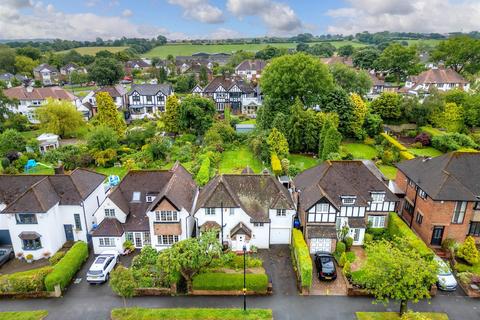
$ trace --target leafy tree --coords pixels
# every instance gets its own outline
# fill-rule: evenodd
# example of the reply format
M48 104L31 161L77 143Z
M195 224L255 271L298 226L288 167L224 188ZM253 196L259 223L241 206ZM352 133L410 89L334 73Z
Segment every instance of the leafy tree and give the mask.
M398 83L405 79L407 75L415 74L420 71L419 64L419 58L416 51L415 47L405 47L400 44L396 43L392 43L383 51L376 62L377 67L382 70L394 75L397 82Z
M190 293L192 289L192 281L194 276L211 265L214 261L214 259L220 257L222 254L222 247L216 231L208 231L202 233L198 238L190 238L177 242L169 248L161 252L157 261L157 266L162 270L164 270L171 274L179 271L187 283L187 288Z
M326 129L325 138L323 141L322 153L321 158L322 160L326 160L330 158L332 154L335 154L339 152L342 138L342 136L335 127L331 126L327 131Z
M255 57L257 59L269 60L278 57L289 54L288 53L288 49L286 48L278 48L268 45L267 47L261 50L256 52Z
M415 123L420 126L426 125L430 119L431 113L429 108L424 104L420 103L418 98L415 96L404 96L401 102L401 109L403 113L403 117L409 122Z
M273 128L270 133L267 140L270 150L270 152L277 155L281 158L284 158L288 156L289 152L289 148L287 140L283 134L278 130L275 128Z
M0 45L0 70L3 70L7 72L14 73L15 73L15 50L5 45Z
M439 43L436 47L431 56L433 61L442 62L448 67L450 67L460 73L466 72L467 73L474 74L480 71L480 40L471 38L470 36L460 36L452 37Z
M96 94L97 108L98 112L96 117L100 125L106 126L111 128L116 131L119 136L125 134L126 124L121 113L117 111L117 107L114 102L110 95L106 92L99 92Z
M208 74L207 67L203 65L200 67L199 80L199 84L202 86L204 86L208 84Z
M97 58L93 64L89 68L89 76L91 80L97 82L95 83L102 86L109 85L113 85L119 81L124 75L123 66L116 60L112 58ZM98 56L100 52L98 52L97 55Z
M80 85L82 85L88 82L88 78L89 78L88 74L82 72L74 71L70 74L69 78L70 78L69 80L71 84Z
M339 87L335 87L334 89L328 92L321 97L320 106L322 111L327 112L334 112L338 114L339 118L339 123L338 130L343 134L347 136L349 135L353 135L352 123L354 120L354 106L350 98L347 93L343 89Z
M480 254L476 246L474 238L471 236L467 236L463 244L460 245L457 251L457 257L458 257L464 260L469 264L472 265L476 264L480 262Z
M0 129L2 129L1 127L11 114L12 113L8 107L14 105L12 106L18 107L18 100L14 99L11 99L5 95L2 89L0 87Z
M31 46L26 46L28 47L17 48L16 51L17 55L25 56L28 57L33 60L39 60L42 56L42 54L40 50Z
M302 42L301 42L297 44L296 49L297 52L308 52L309 48L310 48L309 44Z
M162 160L166 159L172 146L172 142L168 139L164 137L158 136L153 136L149 141L148 145L148 149L150 152L153 160Z
M351 45L345 45L338 48L338 55L343 57L347 57L351 56L354 52L354 47Z
M286 137L288 137L288 125L289 119L287 115L286 115L282 112L278 112L273 120L272 124L272 128L276 128L279 131Z
M33 73L33 69L37 66L37 62L26 56L19 55L15 57L15 71L18 73L25 75L32 75Z
M120 265L111 272L111 278L109 282L110 287L111 287L113 292L114 292L123 298L124 306L126 309L126 298L130 298L134 296L135 292L136 284L133 274L132 270Z
M443 112L434 114L433 113L432 118L433 122L436 127L445 128L449 132L460 132L463 130L464 126L463 108L455 103L446 103Z
M316 56L327 57L332 57L335 52L336 48L330 43L319 43L315 44L309 48L308 49L308 53L309 53Z
M400 315L404 314L407 310L407 305L408 301L412 301L417 302L421 299L430 298L430 287L436 283L437 279L437 272L438 264L433 260L427 260L421 257L419 253L414 249L410 248L406 245L399 246L384 240L370 243L366 248L367 256L365 263L362 269L361 283L369 292L375 296L376 300L384 303L388 303L390 299L400 301Z
M178 126L181 131L192 133L198 135L203 135L213 123L213 118L216 109L214 103L211 99L200 97L196 95L189 95L183 99L180 105L179 114L179 121Z
M255 53L253 52L241 50L237 51L230 56L228 63L228 65L234 68L238 66L239 64L245 60L250 60L255 58Z
M329 68L333 76L335 83L344 89L347 93L356 93L363 96L367 94L372 86L372 81L368 73L362 70L358 71L345 65L340 63L336 63Z
M385 121L395 121L399 120L402 114L400 109L401 101L401 96L395 93L389 92L383 92L377 99L373 100L371 104L371 108L372 112L378 115Z
M74 107L70 101L62 100L54 100L49 98L46 103L36 110L36 114L40 123L41 128L46 132L54 133L64 138L69 137L73 137L76 132L81 128L85 126L83 115Z
M93 150L99 150L103 151L109 149L114 149L119 147L118 138L118 133L111 127L106 126L102 125L102 126L95 127L89 135L87 141L89 148Z
M367 47L361 48L355 51L352 56L352 61L355 67L360 68L366 70L374 69L376 60L378 59L380 55L380 51L379 50L369 46L370 47Z
M21 152L25 150L26 145L26 141L24 137L17 131L13 129L6 129L0 136L0 156L6 156L8 152L13 151Z
M282 169L281 162L277 154L273 153L271 155L271 164L272 170L275 175L275 176L279 176L282 172Z
M352 128L352 132L354 133L357 138L361 138L364 133L363 127L365 120L366 116L368 113L368 107L359 94L350 94L350 98L354 107L353 112L354 117L351 123Z
M164 124L164 128L166 132L177 133L179 132L179 127L178 129L180 118L180 101L176 95L171 95L167 97L166 104L166 108L165 112L161 116L162 121Z
M192 73L188 75L181 75L177 77L177 80L175 84L175 91L179 92L180 93L189 93L194 87L196 83L195 77Z

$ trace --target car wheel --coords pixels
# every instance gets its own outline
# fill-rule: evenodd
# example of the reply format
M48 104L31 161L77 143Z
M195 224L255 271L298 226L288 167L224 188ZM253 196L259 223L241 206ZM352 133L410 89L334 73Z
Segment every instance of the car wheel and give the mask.
M12 251L9 256L9 258L10 260L14 258L15 256L15 255Z
M105 278L105 282L108 282L109 280L109 274L108 272Z

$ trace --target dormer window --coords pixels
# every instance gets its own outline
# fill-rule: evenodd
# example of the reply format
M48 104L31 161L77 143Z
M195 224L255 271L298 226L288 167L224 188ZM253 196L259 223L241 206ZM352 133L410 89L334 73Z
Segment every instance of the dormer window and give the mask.
M132 197L132 201L137 202L141 201L140 200L141 194L140 192L133 192Z
M149 203L153 202L155 200L156 196L156 195L151 194L147 194L146 197L146 202Z
M354 196L344 196L340 198L342 199L342 204L345 205L354 205L355 203L356 197Z
M115 209L111 208L106 208L104 209L105 215L105 217L115 217Z
M385 197L385 193L383 192L372 192L371 195L373 204L374 203L380 203L384 202Z

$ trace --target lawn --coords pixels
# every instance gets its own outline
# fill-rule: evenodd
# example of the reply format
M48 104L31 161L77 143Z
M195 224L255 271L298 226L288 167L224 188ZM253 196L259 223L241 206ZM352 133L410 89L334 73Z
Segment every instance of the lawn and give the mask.
M188 56L198 52L213 53L232 53L240 50L256 52L263 49L269 45L280 48L296 48L297 43L289 42L291 43L272 43L250 44L183 44L185 43L177 44L169 44L155 47L141 56L149 58L156 57L165 58L169 55L178 56ZM367 45L354 41L331 41L330 43L336 47L338 47L350 44L356 47L362 47ZM316 43L309 43L309 45L313 45Z
M19 133L27 140L29 140L33 138L36 138L43 133L41 129L36 129L38 130L24 131Z
M427 126L422 126L424 127L420 127L421 131L427 133L432 137L439 135L443 135L447 133L444 131L439 130L439 129Z
M205 308L161 309L131 308L125 309L113 309L111 313L111 320L155 320L159 319L166 320L200 320L204 319L213 320L265 320L273 319L272 310L268 309L251 309L244 311L238 308L236 309L209 309Z
M386 178L390 180L394 180L396 176L397 170L397 168L393 166L385 165L378 165L378 167L383 174L384 174Z
M54 170L53 167L51 168L45 166L39 165L36 166L28 171L28 174L45 175L49 175L54 174ZM26 171L25 173L27 173Z
M7 312L0 312L0 320L9 320L13 319L18 320L41 320L45 318L48 314L48 311L44 310L37 310L35 311L29 311Z
M256 124L256 119L249 119L239 122L241 124Z
M312 156L299 154L290 154L288 157L289 162L290 160L290 165L298 167L301 171L303 171L312 167L320 163L319 159L317 158L313 158Z
M434 157L439 156L443 154L442 152L432 147L426 147L424 148L419 148L421 149L413 148L408 148L408 152L409 152L417 156Z
M400 315L396 312L356 312L356 314L357 320L400 320ZM424 312L426 313L421 313L421 314L429 319L434 320L447 320L449 319L447 314L445 313L436 313Z
M99 173L101 173L107 176L107 177L111 175L117 175L121 179L126 175L127 171L128 170L124 167L114 167L116 166L107 168L99 167L95 167L92 169Z
M347 151L353 155L354 159L364 159L369 160L373 159L377 156L377 152L375 148L372 146L361 143L345 143L341 145L347 150Z
M99 47L80 47L72 49L70 49L76 51L80 54L84 55L88 54L89 55L94 55L98 52L104 50L110 51L110 52L114 53L122 51L128 48L127 46L120 46L116 47L112 46L101 46ZM63 54L69 52L70 50L65 50L63 51L56 52Z
M243 146L230 150L224 151L222 154L222 158L219 165L219 173L240 173L248 165L255 173L259 173L263 170L265 166L258 160L247 146Z

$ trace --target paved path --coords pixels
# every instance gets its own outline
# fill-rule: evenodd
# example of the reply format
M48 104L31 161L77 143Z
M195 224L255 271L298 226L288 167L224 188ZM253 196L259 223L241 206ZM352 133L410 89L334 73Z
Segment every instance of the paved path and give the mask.
M264 264L274 284L274 295L267 297L247 297L247 304L248 308L271 308L274 312L274 319L279 320L299 319L306 320L312 319L341 320L355 319L355 311L396 311L399 306L393 305L388 308L382 305L372 305L372 299L360 297L306 296L299 296L295 290L295 281L292 277L290 258L287 248L273 248L271 254L265 255L260 253L265 260ZM0 311L7 311L41 309L46 309L50 312L47 320L102 320L109 319L110 309L123 306L123 300L112 293L108 285L90 286L83 281L79 284L73 284L63 298L53 299L7 300L0 300ZM164 307L242 307L243 297L139 297L127 300L128 306L151 307L155 308ZM431 304L424 302L412 306L415 310L428 311L447 312L452 320L480 320L480 301L461 296L452 295L448 296L440 295L431 300ZM88 264L80 271L80 277L84 277Z

